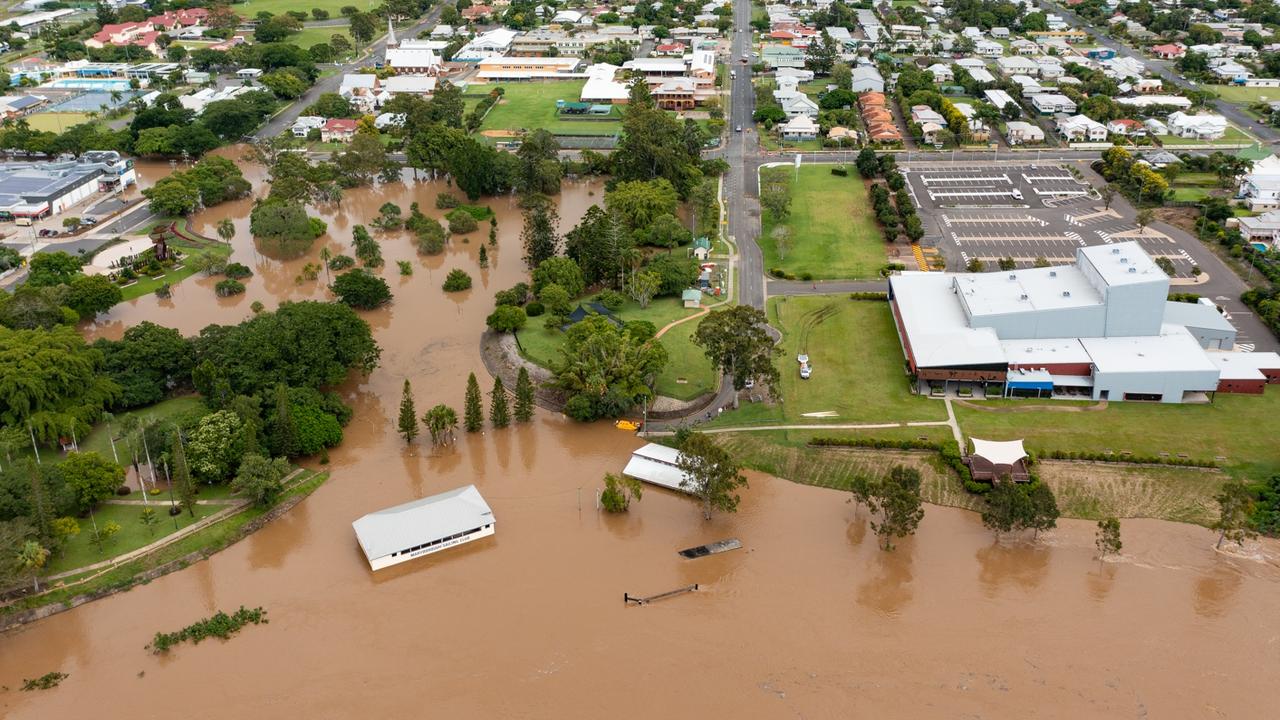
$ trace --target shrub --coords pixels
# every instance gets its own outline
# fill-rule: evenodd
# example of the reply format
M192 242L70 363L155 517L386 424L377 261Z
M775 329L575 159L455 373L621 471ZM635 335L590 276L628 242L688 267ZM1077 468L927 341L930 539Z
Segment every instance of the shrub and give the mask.
M254 273L246 266L238 262L234 262L226 265L224 273L228 278L239 280L244 278L251 277Z
M540 302L534 301L529 303L525 307L526 315L530 317L537 317L543 315L545 311L545 306Z
M217 283L215 287L216 294L221 297L227 297L244 293L245 291L245 285L236 280L232 279L226 279Z
M888 292L864 291L856 292L850 293L850 299L857 301L888 301Z
M615 312L621 309L625 304L626 300L626 296L620 292L613 290L604 290L599 294L598 299L600 303L610 310Z
M355 265L355 259L350 256L343 254L339 254L331 258L328 262L329 269L333 271L339 271L351 268Z
M455 292L470 289L472 286L472 278L464 271L460 269L454 269L449 272L442 288L447 292Z
M847 169L841 166L831 168L831 174L842 177L847 177L848 173Z
M397 265L401 276L411 276L413 273L413 265L408 261L397 261Z
M172 293L170 283L164 283L155 290L155 294L158 298L165 299L170 298Z
M446 192L438 195L435 202L436 208L444 210L456 208L460 204L458 198L452 194Z
M456 209L447 214L449 226L449 230L451 234L464 234L472 232L478 228L478 224L475 218L469 213L462 209Z
M812 272L802 272L799 276L801 280L806 281L812 281L813 277Z

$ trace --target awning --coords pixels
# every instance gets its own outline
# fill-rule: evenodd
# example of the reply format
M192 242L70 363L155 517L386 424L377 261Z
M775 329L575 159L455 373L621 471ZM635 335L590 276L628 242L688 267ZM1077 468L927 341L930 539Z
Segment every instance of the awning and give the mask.
M1055 375L1053 378L1053 385L1060 387L1093 387L1093 378L1089 376L1063 375Z
M1027 456L1021 439L1010 441L993 441L971 438L974 448L973 454L985 459L995 465L1007 465L1011 466Z

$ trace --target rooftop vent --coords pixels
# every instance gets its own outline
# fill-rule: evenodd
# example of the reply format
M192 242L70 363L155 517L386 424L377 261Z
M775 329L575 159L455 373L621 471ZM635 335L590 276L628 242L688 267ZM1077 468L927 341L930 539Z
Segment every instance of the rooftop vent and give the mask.
M1065 291L1065 289L1062 293L1062 297L1066 298L1071 296L1070 291Z
M1120 248L1116 247L1112 249L1112 254L1116 255L1120 254Z
M1123 257L1121 258L1120 259L1120 263L1123 264L1128 264L1128 259L1127 257Z
M1049 273L1049 277L1057 277L1057 272L1053 270L1052 269Z
M1130 267L1128 270L1129 273L1135 273L1137 272L1137 268L1135 267Z
M1008 277L1009 280L1015 280L1016 278L1016 274L1011 273Z
M1020 300L1028 300L1028 296L1027 294L1024 294L1020 295Z

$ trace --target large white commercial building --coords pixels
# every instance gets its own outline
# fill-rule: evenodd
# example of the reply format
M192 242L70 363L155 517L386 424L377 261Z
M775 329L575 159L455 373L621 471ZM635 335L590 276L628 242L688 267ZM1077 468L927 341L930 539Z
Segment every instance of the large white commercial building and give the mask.
M1261 392L1266 382L1280 382L1280 357L1273 353L1232 353L1237 333L1212 304L1168 302L1169 278L1136 241L1078 248L1075 265L982 273L907 272L890 278L890 298L895 320L910 371L921 381L963 382L1000 386L1006 395L1083 394L1098 400L1146 400L1174 403L1207 397L1215 392ZM1238 359L1226 365L1253 370L1224 377L1218 355Z
M136 182L136 173L131 159L125 158L115 151L91 151L83 154L76 160L47 162L20 162L0 163L0 217L16 220L20 224L30 224L31 220L55 215L98 192L113 192L122 190Z
M495 534L495 519L491 509L473 484L365 515L352 523L358 541L372 569L377 570Z

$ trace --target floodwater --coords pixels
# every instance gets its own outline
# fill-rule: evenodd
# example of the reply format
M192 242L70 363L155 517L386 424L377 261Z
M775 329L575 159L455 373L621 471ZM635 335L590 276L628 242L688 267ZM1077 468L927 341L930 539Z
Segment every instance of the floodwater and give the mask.
M499 246L489 271L477 271L474 253L488 232L483 224L469 245L456 241L441 258L419 258L406 236L382 239L395 305L366 315L383 349L382 368L344 388L357 413L329 466L333 478L286 516L213 558L138 588L0 636L0 718L66 718L98 705L108 717L281 718L426 717L507 718L808 717L1254 718L1272 716L1280 668L1280 552L1274 542L1251 546L1247 556L1215 553L1212 532L1148 519L1124 521L1124 557L1104 564L1094 560L1092 524L1068 521L1039 540L996 543L972 513L929 506L919 532L891 553L881 553L865 519L841 494L752 474L738 514L704 522L691 500L651 489L627 516L604 516L594 506L602 474L619 470L638 440L605 424L582 426L542 410L532 425L460 437L456 447L435 452L422 440L408 449L393 428L402 380L411 379L420 411L440 401L460 408L468 370L485 377L476 342L495 291L521 280L518 210L506 199L490 201L499 215ZM185 282L167 302L148 297L120 307L88 332L112 337L146 319L194 333L209 322L232 323L250 315L249 303L326 297L320 282L294 282L303 263L316 261L322 242L306 258L280 263L251 246L246 201L213 208L195 220L207 233L222 216L236 220L235 258L255 269L244 297L217 299L207 278ZM363 513L468 483L477 483L496 513L497 536L372 575L357 546L349 523ZM267 607L271 624L248 627L232 640L180 646L163 659L143 650L152 635L240 605ZM319 211L330 226L329 247L350 252L350 225L370 220L387 199L407 207L411 195L432 216L439 182L403 189L349 192L341 205ZM600 185L569 185L560 199L565 228L602 196ZM741 538L744 550L684 561L676 550L729 537ZM650 595L693 583L701 590L643 607L625 607L622 594ZM57 690L16 692L21 680L54 670L71 674ZM472 272L476 289L449 297L438 286L453 266ZM415 264L412 278L397 277L398 258Z

